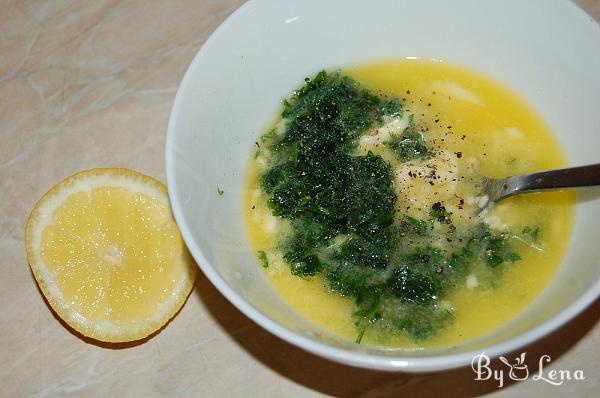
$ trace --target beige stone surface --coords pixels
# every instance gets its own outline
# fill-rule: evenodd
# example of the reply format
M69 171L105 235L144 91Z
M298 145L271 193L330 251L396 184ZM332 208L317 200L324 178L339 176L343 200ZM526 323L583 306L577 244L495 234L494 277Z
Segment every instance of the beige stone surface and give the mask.
M498 389L495 382L474 381L471 368L426 375L391 374L350 368L321 359L294 347L267 333L239 312L201 275L184 309L161 333L140 344L113 346L95 344L77 336L56 318L39 292L27 264L23 244L23 231L26 218L38 198L57 181L79 170L100 166L130 167L164 180L164 141L169 112L178 83L192 57L215 28L243 2L239 0L0 0L0 270L0 397L177 397L210 396L218 397L391 396L470 396L491 393L503 396L600 396L600 301L556 333L526 348L529 368L536 368L540 355L549 354L552 359L548 369L584 370L586 381L568 381L558 387L532 379ZM596 19L600 18L600 0L580 0L580 4Z

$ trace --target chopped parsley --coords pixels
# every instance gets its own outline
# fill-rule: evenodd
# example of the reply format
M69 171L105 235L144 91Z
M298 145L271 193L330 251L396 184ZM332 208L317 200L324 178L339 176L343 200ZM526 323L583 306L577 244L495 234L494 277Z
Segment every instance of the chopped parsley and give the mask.
M273 215L286 219L291 223L291 233L282 237L279 246L292 274L302 278L323 274L330 291L352 299L356 305L354 315L358 344L368 329L374 328L385 333L404 334L415 340L424 340L439 333L453 318L452 312L440 304L450 290L463 283L465 277L476 264L482 264L490 272L504 264L519 259L506 236L492 231L483 223L473 231L456 231L450 220L450 214L439 201L430 208L429 219L423 220L397 213L392 166L380 156L369 152L363 155L356 155L358 137L371 129L380 127L388 117L400 117L403 111L401 101L375 95L340 73L329 73L322 71L283 101L284 129L268 131L259 142L271 151L270 165L261 176L261 186L268 196L268 205ZM387 145L401 162L436 156L412 122L408 128L393 135ZM446 233L453 235L451 250L441 250L431 243ZM261 251L257 254L263 266L268 267L267 255Z
M532 242L537 243L539 240L540 227L539 226L533 227L527 226L523 228L522 233L523 235L527 235L532 241Z
M400 162L405 162L417 159L429 158L433 156L433 152L428 147L422 134L418 132L410 131L398 136L393 136L388 145L395 154ZM409 126L408 130L410 130Z
M266 252L261 250L257 252L257 256L261 263L261 264L264 268L268 268L269 266L269 264Z

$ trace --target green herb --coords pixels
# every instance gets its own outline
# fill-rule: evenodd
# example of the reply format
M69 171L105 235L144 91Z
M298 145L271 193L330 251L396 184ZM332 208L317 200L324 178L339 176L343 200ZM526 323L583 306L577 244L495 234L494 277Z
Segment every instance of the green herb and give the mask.
M449 224L448 233L458 239L450 252L444 252L428 243L439 237L431 236L435 225L431 222L396 213L393 169L383 158L370 152L362 157L353 153L360 135L382 124L385 116L402 116L402 108L397 100L378 97L339 73L320 72L283 102L284 131L279 134L273 129L260 140L272 153L271 165L261 176L262 187L268 195L268 204L273 215L287 219L291 225L292 232L280 240L280 247L293 275L306 278L322 273L330 290L353 300L356 306L354 315L357 332L357 344L361 342L367 329L373 328L386 333L404 333L416 340L423 340L436 334L452 321L453 315L439 303L450 289L460 284L473 265L479 263L495 268L519 258L504 235L496 235L484 223L470 234L458 234L451 224L450 215L440 201L433 205L429 214L436 223ZM412 130L412 122L408 130L391 140L388 145L402 161L433 156L421 135Z
M453 314L450 310L446 309L441 306L425 306L418 304L404 304L402 307L402 313L398 312L398 307L392 300L383 307L385 310L380 321L376 324L380 329L393 335L401 333L405 333L417 341L423 341L440 333L454 318Z
M539 240L540 227L539 226L533 227L527 226L523 228L522 233L524 235L528 235L534 243L537 243Z
M266 252L261 250L257 252L257 256L261 263L261 264L264 268L268 268L269 264Z
M224 194L224 190L220 189L222 188L217 187L217 191L218 195L222 196Z
M266 144L274 142L278 137L277 129L273 128L266 133L262 135L260 139L261 143Z
M362 88L354 81L337 73L329 74L323 71L311 79L306 79L305 85L301 89L297 90L292 98L284 101L284 109L281 116L287 120L286 131L274 148L285 153L281 158L293 159L297 155L301 159L307 156L313 160L317 160L316 156L328 155L331 151L348 153L349 149L356 145L355 140L361 133L376 125L380 125L385 115L401 115L401 106L397 100L386 100L374 95Z
M469 266L473 259L475 253L473 249L473 245L474 239L469 239L465 245L459 250L451 254L447 260L446 263L447 268L455 275L458 277L462 277L466 275L469 270Z
M283 258L291 265L291 272L293 275L305 277L313 276L318 273L323 269L323 266L319 259L316 255L312 254L308 251L288 251Z
M421 237L425 237L428 233L428 225L425 221L421 220L405 215L403 215L399 223L400 224L399 233L401 237L409 236L414 235Z
M475 235L473 236L472 241L479 250L478 251L484 255L487 265L494 268L506 262L513 262L519 260L520 256L512 250L505 235L495 233L485 224L481 223Z
M400 162L405 162L417 159L425 159L433 156L433 152L428 148L424 138L419 132L409 131L413 129L409 126L407 129L408 131L398 136L392 136L392 138L387 144L396 155Z

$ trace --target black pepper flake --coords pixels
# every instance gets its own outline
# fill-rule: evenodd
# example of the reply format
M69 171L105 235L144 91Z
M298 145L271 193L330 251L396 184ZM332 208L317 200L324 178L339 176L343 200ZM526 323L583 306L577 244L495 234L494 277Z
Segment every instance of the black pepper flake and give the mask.
M462 141L463 140L467 137L466 136L464 133L461 137Z
M408 91L407 89L406 94L410 95L411 94L409 89Z
M448 124L447 129L451 129L452 127L453 126L449 125Z
M438 123L439 121L439 119L435 119L435 121L433 122Z
M431 103L429 103L426 105L430 107L431 105Z
M253 211L256 207L254 204L252 207L252 209Z
M421 256L420 254L420 259L421 263L426 264L430 262L431 257L429 255L423 254Z
M462 152L458 151L460 152L456 152L456 154L457 158L461 158L462 156Z

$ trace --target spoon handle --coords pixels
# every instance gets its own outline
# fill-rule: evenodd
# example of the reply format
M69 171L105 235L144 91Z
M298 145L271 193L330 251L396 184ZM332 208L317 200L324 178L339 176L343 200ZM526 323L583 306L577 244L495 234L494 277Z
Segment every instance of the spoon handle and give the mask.
M600 185L600 164L593 164L584 166L554 170L535 173L507 178L505 181L506 186L505 191L507 196L523 192L537 191L567 188L594 186Z

